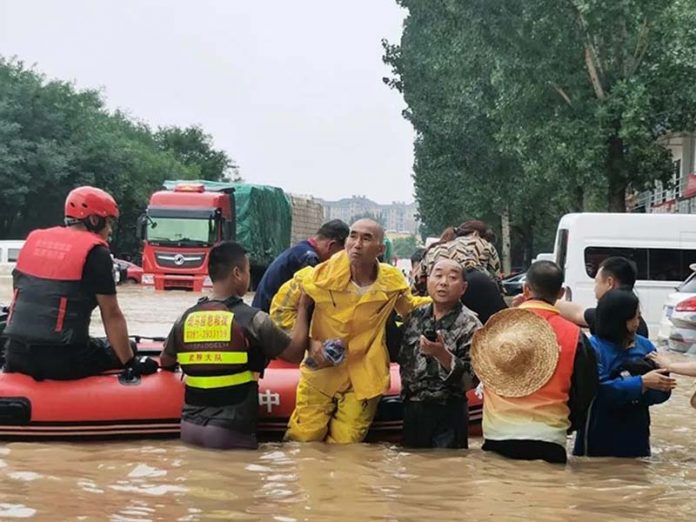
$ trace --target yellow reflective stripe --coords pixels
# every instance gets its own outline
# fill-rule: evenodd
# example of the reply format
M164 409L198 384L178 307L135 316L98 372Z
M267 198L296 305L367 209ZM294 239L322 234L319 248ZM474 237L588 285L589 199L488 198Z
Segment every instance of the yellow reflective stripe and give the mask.
M235 374L220 376L186 376L185 384L190 387L205 389L210 389L226 387L238 385L254 381L254 374L250 371L246 371Z
M190 365L201 364L244 364L248 362L248 352L219 352L207 351L205 352L182 352L177 354L177 362L180 364Z

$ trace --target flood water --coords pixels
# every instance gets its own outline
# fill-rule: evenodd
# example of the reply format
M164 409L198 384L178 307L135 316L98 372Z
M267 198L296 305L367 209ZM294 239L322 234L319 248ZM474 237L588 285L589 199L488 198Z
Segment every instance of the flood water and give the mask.
M187 447L175 440L104 443L0 443L0 519L145 521L252 520L286 521L343 520L416 521L445 520L587 520L596 517L612 520L696 520L696 444L692 430L696 413L687 402L693 390L692 379L679 378L679 386L668 403L652 408L654 455L648 459L635 460L571 458L565 468L538 462L511 461L479 451L480 439L473 439L469 451L406 451L392 444L364 444L342 447L319 444L263 444L258 451L216 452ZM177 315L196 300L196 294L175 292L163 293L132 286L119 288L119 298L132 334L164 336ZM0 280L0 303L7 303L10 297L9 280ZM100 325L95 319L94 334L100 334Z

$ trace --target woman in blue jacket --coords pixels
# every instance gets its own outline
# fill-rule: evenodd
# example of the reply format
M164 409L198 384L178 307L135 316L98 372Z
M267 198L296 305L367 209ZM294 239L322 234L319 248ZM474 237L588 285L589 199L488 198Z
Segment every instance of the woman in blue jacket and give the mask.
M585 429L578 430L573 455L588 456L640 457L650 456L650 421L649 406L667 401L676 381L667 375L665 369L657 369L653 363L644 357L656 349L647 338L636 335L640 317L639 300L630 290L610 290L600 299L596 311L595 335L590 339L597 356L600 384L599 390L589 410Z

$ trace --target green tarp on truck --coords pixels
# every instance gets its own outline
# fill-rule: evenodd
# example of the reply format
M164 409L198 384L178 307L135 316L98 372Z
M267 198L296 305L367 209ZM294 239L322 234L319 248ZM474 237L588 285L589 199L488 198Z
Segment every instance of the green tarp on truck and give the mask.
M289 247L292 222L292 214L291 203L281 188L276 187L243 183L215 182L204 180L166 180L163 185L168 190L173 190L176 185L180 183L203 184L206 191L225 191L234 188L236 241L240 243L247 249L252 265L259 267L266 267L282 252Z

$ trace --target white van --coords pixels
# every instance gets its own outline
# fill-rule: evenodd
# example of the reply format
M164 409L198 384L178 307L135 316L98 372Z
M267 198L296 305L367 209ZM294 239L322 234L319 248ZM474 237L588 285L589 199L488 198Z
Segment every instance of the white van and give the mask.
M9 276L14 268L20 251L24 244L24 240L0 240L0 276Z
M609 256L621 256L635 261L638 271L638 278L635 288L641 302L641 311L653 337L657 336L664 304L667 297L691 272L689 265L696 262L696 214L580 213L564 215L559 222L554 249L554 260L564 269L567 298L589 308L596 305L593 279L601 262Z
M543 261L541 260L548 261L555 261L555 257L553 253L540 253L532 260L532 264L533 263L537 261Z

